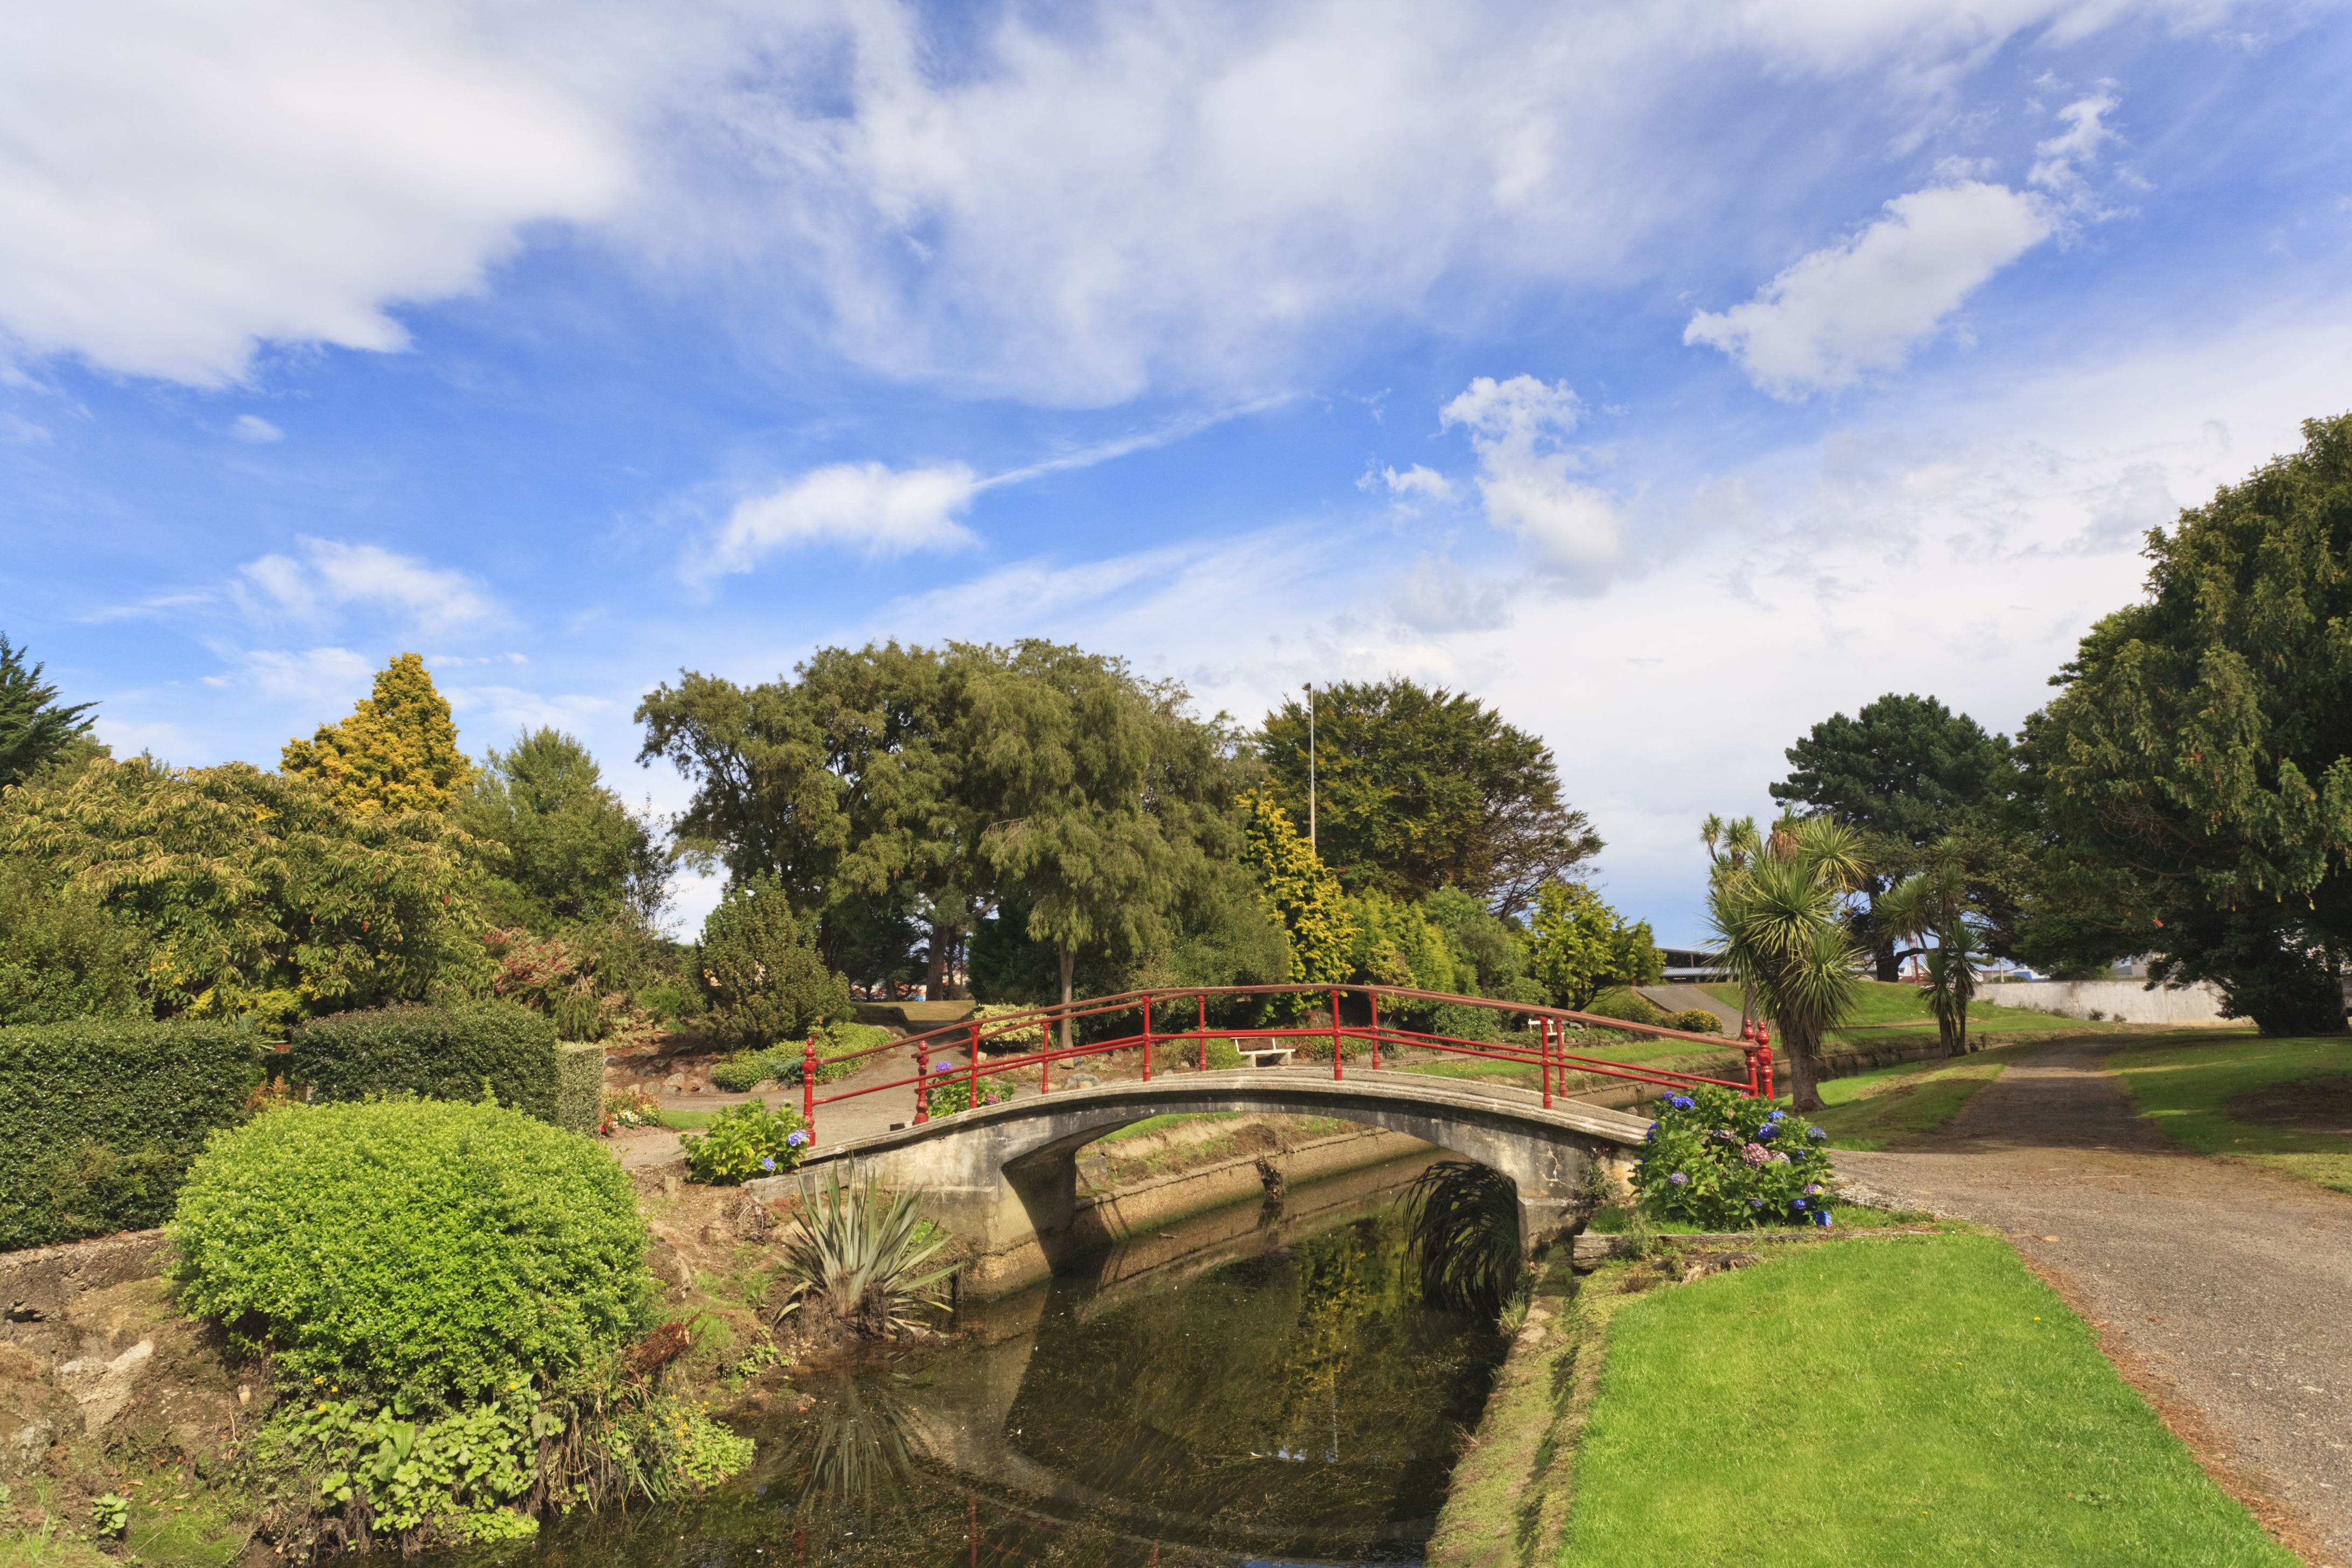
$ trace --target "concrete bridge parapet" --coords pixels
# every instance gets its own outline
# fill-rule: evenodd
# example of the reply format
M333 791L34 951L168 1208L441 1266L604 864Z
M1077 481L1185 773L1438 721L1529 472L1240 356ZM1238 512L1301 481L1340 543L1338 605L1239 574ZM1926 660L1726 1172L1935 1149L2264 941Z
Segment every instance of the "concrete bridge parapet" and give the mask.
M1548 1110L1531 1091L1463 1084L1429 1075L1363 1071L1341 1082L1312 1068L1245 1068L1116 1082L1024 1098L821 1149L803 1163L810 1172L853 1160L888 1190L923 1192L927 1213L965 1242L975 1257L965 1273L968 1287L991 1295L1060 1268L1076 1256L1076 1151L1109 1131L1157 1115L1223 1111L1328 1116L1405 1134L1503 1173L1517 1189L1523 1246L1532 1248L1570 1227L1594 1165L1612 1185L1626 1180L1646 1135L1648 1119L1578 1102L1557 1102ZM792 1178L771 1178L746 1184L761 1199L779 1199L796 1189Z

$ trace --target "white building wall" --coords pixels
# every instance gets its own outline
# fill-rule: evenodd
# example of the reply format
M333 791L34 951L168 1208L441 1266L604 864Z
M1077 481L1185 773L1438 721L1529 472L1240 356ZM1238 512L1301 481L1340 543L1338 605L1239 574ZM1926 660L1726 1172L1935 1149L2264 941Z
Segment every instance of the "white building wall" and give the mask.
M2150 992L2142 980L2103 980L2095 981L2044 981L1986 984L1980 987L1973 1000L1996 1005L2031 1009L2086 1020L2095 1009L2104 1018L2141 1024L2217 1024L2231 1022L2221 1017L2220 994L2207 982L2187 986L2161 986Z

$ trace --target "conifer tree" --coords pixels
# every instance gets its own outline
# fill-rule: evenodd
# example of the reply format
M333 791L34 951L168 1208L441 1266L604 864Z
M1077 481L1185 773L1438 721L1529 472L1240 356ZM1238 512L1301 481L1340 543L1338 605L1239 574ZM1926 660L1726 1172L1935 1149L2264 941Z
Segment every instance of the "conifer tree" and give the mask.
M1288 938L1291 983L1339 984L1349 979L1358 931L1337 877L1324 866L1269 791L1260 789L1243 797L1244 859L1256 877L1262 900L1281 922Z
M352 713L338 724L319 726L311 741L289 740L281 754L285 773L321 780L332 788L338 807L352 816L444 810L472 773L471 764L459 750L449 704L438 692L419 655L404 652L376 675L372 696L358 702Z
M0 634L0 789L22 782L37 769L64 753L90 729L92 721L85 716L93 703L59 704L56 686L43 679L44 665L26 665L23 649L12 647L5 634Z

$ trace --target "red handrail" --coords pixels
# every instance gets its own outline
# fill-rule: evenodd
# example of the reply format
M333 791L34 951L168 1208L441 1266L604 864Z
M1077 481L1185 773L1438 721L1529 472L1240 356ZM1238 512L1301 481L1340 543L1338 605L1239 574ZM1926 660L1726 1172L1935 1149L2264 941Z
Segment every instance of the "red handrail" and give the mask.
M1563 1090L1567 1071L1574 1070L1668 1088L1729 1087L1751 1098L1773 1095L1769 1037L1738 1040L1638 1024L1570 1010L1394 987L1291 984L1180 988L1174 994L1197 996L1197 1068L1207 1071L1208 1002L1213 997L1239 998L1324 994L1331 1009L1329 1024L1221 1029L1232 1040L1329 1038L1335 1081L1344 1081L1345 1042L1351 1037L1368 1042L1371 1070L1380 1071L1381 1043L1534 1066L1539 1070L1543 1106L1552 1108L1556 1080ZM913 1045L917 1066L913 1076L851 1088L823 1097L814 1092L820 1061L813 1036L803 1056L803 1111L814 1144L817 1106L909 1086L915 1089L915 1124L929 1122L932 1046L955 1034L967 1047L967 1110L979 1108L981 1078L1038 1067L1041 1093L1049 1092L1053 1063L1142 1047L1141 1079L1150 1082L1154 1046L1181 1037L1154 1034L1150 1012L1155 994L1139 991L944 1026L828 1058L824 1062L851 1061ZM1571 1023L1745 1052L1748 1072L1745 1083L1565 1052L1565 1034ZM1531 1018L1538 1025L1535 1047L1417 1032L1381 1023L1381 998L1468 1005ZM1138 1010L1141 1016L1139 1032L1063 1047L1055 1047L1055 1025ZM1045 1043L1042 1049L982 1064L984 1040L1039 1027ZM1368 999L1370 1019L1363 1029L1344 1025L1340 1006L1343 992Z

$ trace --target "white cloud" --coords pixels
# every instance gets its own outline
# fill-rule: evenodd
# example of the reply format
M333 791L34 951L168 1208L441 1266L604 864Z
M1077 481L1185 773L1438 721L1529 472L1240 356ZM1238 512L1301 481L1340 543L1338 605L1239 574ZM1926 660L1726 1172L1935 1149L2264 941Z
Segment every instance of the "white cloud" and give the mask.
M253 415L240 415L230 426L230 434L236 439L247 443L262 444L283 440L284 431L270 422Z
M300 537L300 559L273 552L241 566L242 581L232 584L232 593L249 611L316 622L334 612L356 605L397 613L417 630L428 634L478 630L505 622L499 605L472 576L375 546Z
M1723 312L1698 311L1685 329L1684 342L1716 347L1737 361L1759 387L1784 400L1851 385L1870 371L1895 368L1984 281L2053 233L2053 220L2041 199L1998 184L1964 181L1916 191L1887 202L1885 216L1846 241L1809 254L1775 277L1752 300Z
M1392 467L1385 467L1379 472L1391 496L1407 497L1420 496L1437 502L1451 500L1454 494L1453 484L1442 474L1418 463L1401 473Z
M467 291L533 220L592 220L613 211L629 179L626 145L572 93L509 56L495 19L450 3L311 5L297 0L236 0L196 7L152 0L77 0L76 5L16 7L0 60L0 333L35 353L77 353L109 370L212 385L241 378L258 342L274 340L390 351L407 341L387 305ZM553 35L514 54L561 57Z
M959 520L984 483L969 467L953 464L901 470L871 462L832 465L814 469L767 492L739 502L707 549L688 563L687 575L691 582L751 570L766 555L794 546L832 545L856 547L869 559L897 556L917 550L954 550L974 545L978 539Z
M2029 183L2063 194L2081 183L2083 167L2096 163L2098 151L2105 142L2117 139L2117 133L2104 123L2104 116L2119 107L2119 99L2104 91L2068 104L2059 110L2059 117L2069 128L2063 134L2036 142L2036 160L2029 173Z
M1477 482L1487 520L1524 540L1539 563L1573 575L1603 574L1622 555L1619 508L1608 492L1570 476L1584 466L1581 456L1562 445L1580 418L1584 405L1565 383L1550 384L1523 374L1505 381L1481 376L1441 409L1441 427L1467 426L1481 466Z
M299 698L315 702L364 695L371 686L375 667L367 658L341 647L321 647L298 652L280 650L220 650L231 665L227 674L202 677L203 684L217 688L247 689L275 698Z

